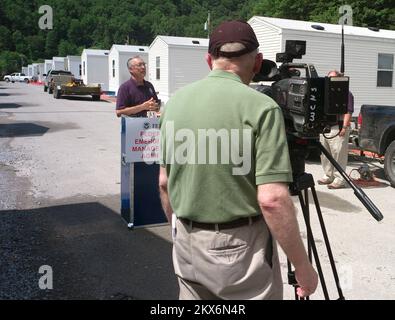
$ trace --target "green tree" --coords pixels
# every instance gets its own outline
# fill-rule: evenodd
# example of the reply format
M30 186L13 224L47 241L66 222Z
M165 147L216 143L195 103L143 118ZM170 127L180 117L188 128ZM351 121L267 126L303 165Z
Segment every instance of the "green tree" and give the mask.
M0 73L2 77L6 74L8 74L19 71L21 70L22 62L21 57L18 53L9 51L4 51L0 53Z
M58 47L58 55L64 57L68 55L75 55L78 53L78 49L76 45L66 40L61 40L61 41Z
M4 26L0 26L0 51L2 51L11 50L13 45L12 36L10 31Z

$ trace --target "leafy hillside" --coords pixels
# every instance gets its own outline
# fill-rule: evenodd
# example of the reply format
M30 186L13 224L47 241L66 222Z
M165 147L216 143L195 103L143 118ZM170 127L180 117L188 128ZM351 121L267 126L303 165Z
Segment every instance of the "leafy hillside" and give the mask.
M2 0L0 8L0 73L10 72L19 70L21 65L56 56L80 54L84 48L94 48L109 49L113 43L149 45L156 35L207 37L207 33L203 28L209 10L211 15L211 25L214 26L224 20L237 18L247 20L254 15L272 16L293 19L337 23L339 18L338 9L345 2L337 0L301 0L297 1L285 0L202 0L115 0L111 1L103 0ZM354 14L354 26L374 26L387 29L395 29L395 10L392 0L348 0L347 4L352 6ZM44 4L53 7L53 30L41 30L37 24L41 16L38 12L39 7Z

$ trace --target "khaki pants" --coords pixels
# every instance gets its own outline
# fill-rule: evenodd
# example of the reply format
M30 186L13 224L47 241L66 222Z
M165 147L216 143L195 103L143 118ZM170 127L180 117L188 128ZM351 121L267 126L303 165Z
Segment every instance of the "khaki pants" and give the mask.
M348 158L348 143L350 131L348 127L344 136L343 137L337 136L332 139L327 139L320 135L320 141L323 146L329 151L332 156L339 164L343 170L347 170L346 169ZM340 174L334 167L324 154L321 154L321 161L325 175L324 178L333 180L335 183L344 184L345 182L343 178ZM330 137L335 135L338 133L339 129L338 125L331 127L331 132L325 135Z
M175 272L179 280L180 291L179 299L186 300L230 299L234 300L257 299L282 299L283 292L281 275L276 245L272 240L265 222L263 219L251 224L238 228L214 231L191 227L177 219L176 226L177 230L173 242L173 261Z

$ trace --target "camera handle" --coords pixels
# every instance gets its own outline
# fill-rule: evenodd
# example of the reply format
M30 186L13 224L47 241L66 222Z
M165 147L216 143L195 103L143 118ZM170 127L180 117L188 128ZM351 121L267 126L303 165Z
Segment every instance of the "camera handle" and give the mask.
M303 174L295 178L293 183L290 184L290 191L292 195L297 195L299 199L305 222L307 233L307 249L310 262L312 262L312 252L313 254L315 263L324 295L325 300L329 300L329 296L319 257L310 223L310 215L309 206L308 189L310 189L313 196L315 206L320 225L333 274L336 286L339 296L338 300L345 300L342 291L336 267L331 248L328 236L319 203L317 194L314 185L314 180L312 174L303 173ZM296 292L297 284L294 271L289 260L287 260L288 268L288 284L295 286L295 299L298 300L299 298ZM304 191L304 197L302 192L302 191Z
M336 161L332 156L319 141L311 141L312 144L318 147L321 151L332 164L338 171L347 182L354 191L355 196L359 199L369 212L377 221L381 221L383 219L383 215L380 211L370 199L363 191L360 187L359 187L350 179L346 173Z

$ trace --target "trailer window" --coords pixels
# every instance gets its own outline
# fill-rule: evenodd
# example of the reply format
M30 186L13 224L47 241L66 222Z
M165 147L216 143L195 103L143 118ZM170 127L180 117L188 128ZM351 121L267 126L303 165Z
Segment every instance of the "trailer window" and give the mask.
M115 60L112 60L112 75L114 79L115 77Z
M394 55L392 54L385 54L379 53L378 56L377 82L377 87L392 87L393 79Z
M160 57L156 57L156 80L160 80Z

